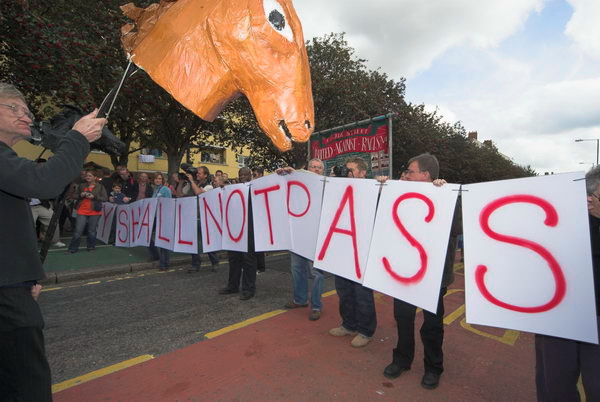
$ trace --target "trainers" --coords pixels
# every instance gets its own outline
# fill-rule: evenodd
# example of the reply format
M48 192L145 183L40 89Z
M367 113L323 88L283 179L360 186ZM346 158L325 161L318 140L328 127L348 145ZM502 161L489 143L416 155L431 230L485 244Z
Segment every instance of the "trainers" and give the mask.
M66 244L62 242L59 241L55 243L52 245L59 248L66 247Z
M309 316L309 320L311 321L315 321L320 319L321 315L321 311L317 310L312 310Z
M298 304L296 303L292 300L284 305L284 308L288 309L303 308L308 306L308 304Z
M365 336L361 334L357 334L351 342L351 346L355 347L356 348L360 348L365 346L370 342L372 338L370 337Z
M357 332L355 331L351 331L342 326L331 329L330 332L329 330L330 335L338 337L347 336L352 336L357 334Z

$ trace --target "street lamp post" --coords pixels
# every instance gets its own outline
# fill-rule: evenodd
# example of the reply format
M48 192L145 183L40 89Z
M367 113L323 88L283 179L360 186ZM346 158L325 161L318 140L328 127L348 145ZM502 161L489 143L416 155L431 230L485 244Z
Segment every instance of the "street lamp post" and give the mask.
M596 166L598 166L600 153L600 139L576 139L575 142L592 141L596 141Z

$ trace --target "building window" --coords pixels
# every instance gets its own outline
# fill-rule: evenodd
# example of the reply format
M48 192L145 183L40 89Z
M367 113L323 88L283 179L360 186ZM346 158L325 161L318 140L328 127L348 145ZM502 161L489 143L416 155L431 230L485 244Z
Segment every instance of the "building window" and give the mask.
M163 153L162 151L157 149L144 148L141 150L141 154L144 155L151 155L155 157L162 157Z
M238 167L240 168L248 166L249 161L250 157L249 156L239 155L238 153L237 157Z
M207 147L200 150L200 159L201 163L222 164L226 164L225 157L225 149L221 148L211 147Z

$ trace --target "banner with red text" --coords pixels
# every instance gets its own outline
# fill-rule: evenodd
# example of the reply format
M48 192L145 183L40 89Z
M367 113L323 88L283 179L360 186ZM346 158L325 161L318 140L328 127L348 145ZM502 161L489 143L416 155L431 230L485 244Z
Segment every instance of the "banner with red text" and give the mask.
M235 184L226 186L224 190L224 202L223 231L222 246L224 250L248 252L248 227L249 223L248 202L248 195L249 186L246 182L242 184Z
M282 176L276 174L272 174L267 176L254 180L250 189L251 193L255 250L260 251L288 250L292 248L290 229L290 223L286 204L287 184L286 179Z
M199 208L202 244L202 251L206 253L222 250L223 223L224 197L224 189L218 188L213 190L205 192L199 195Z
M594 291L585 185L581 172L466 185L462 196L465 252L466 319L468 323L494 326L525 331L594 343L598 343Z

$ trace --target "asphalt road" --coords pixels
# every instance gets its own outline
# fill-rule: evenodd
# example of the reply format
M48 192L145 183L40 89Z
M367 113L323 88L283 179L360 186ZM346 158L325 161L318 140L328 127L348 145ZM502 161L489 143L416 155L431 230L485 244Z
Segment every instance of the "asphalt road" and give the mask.
M109 277L80 282L67 283L60 288L47 286L40 300L46 323L45 335L48 359L52 370L54 384L142 355L150 354L157 356L204 340L205 334L265 313L282 308L292 295L289 253L277 253L267 257L267 271L257 277L257 292L255 297L247 301L240 301L237 295L218 296L218 290L226 285L228 272L227 262L223 260L217 272L211 272L205 265L199 273L187 274L187 265L165 273L154 271L140 272L121 277ZM328 274L325 281L324 292L334 289L333 278Z

